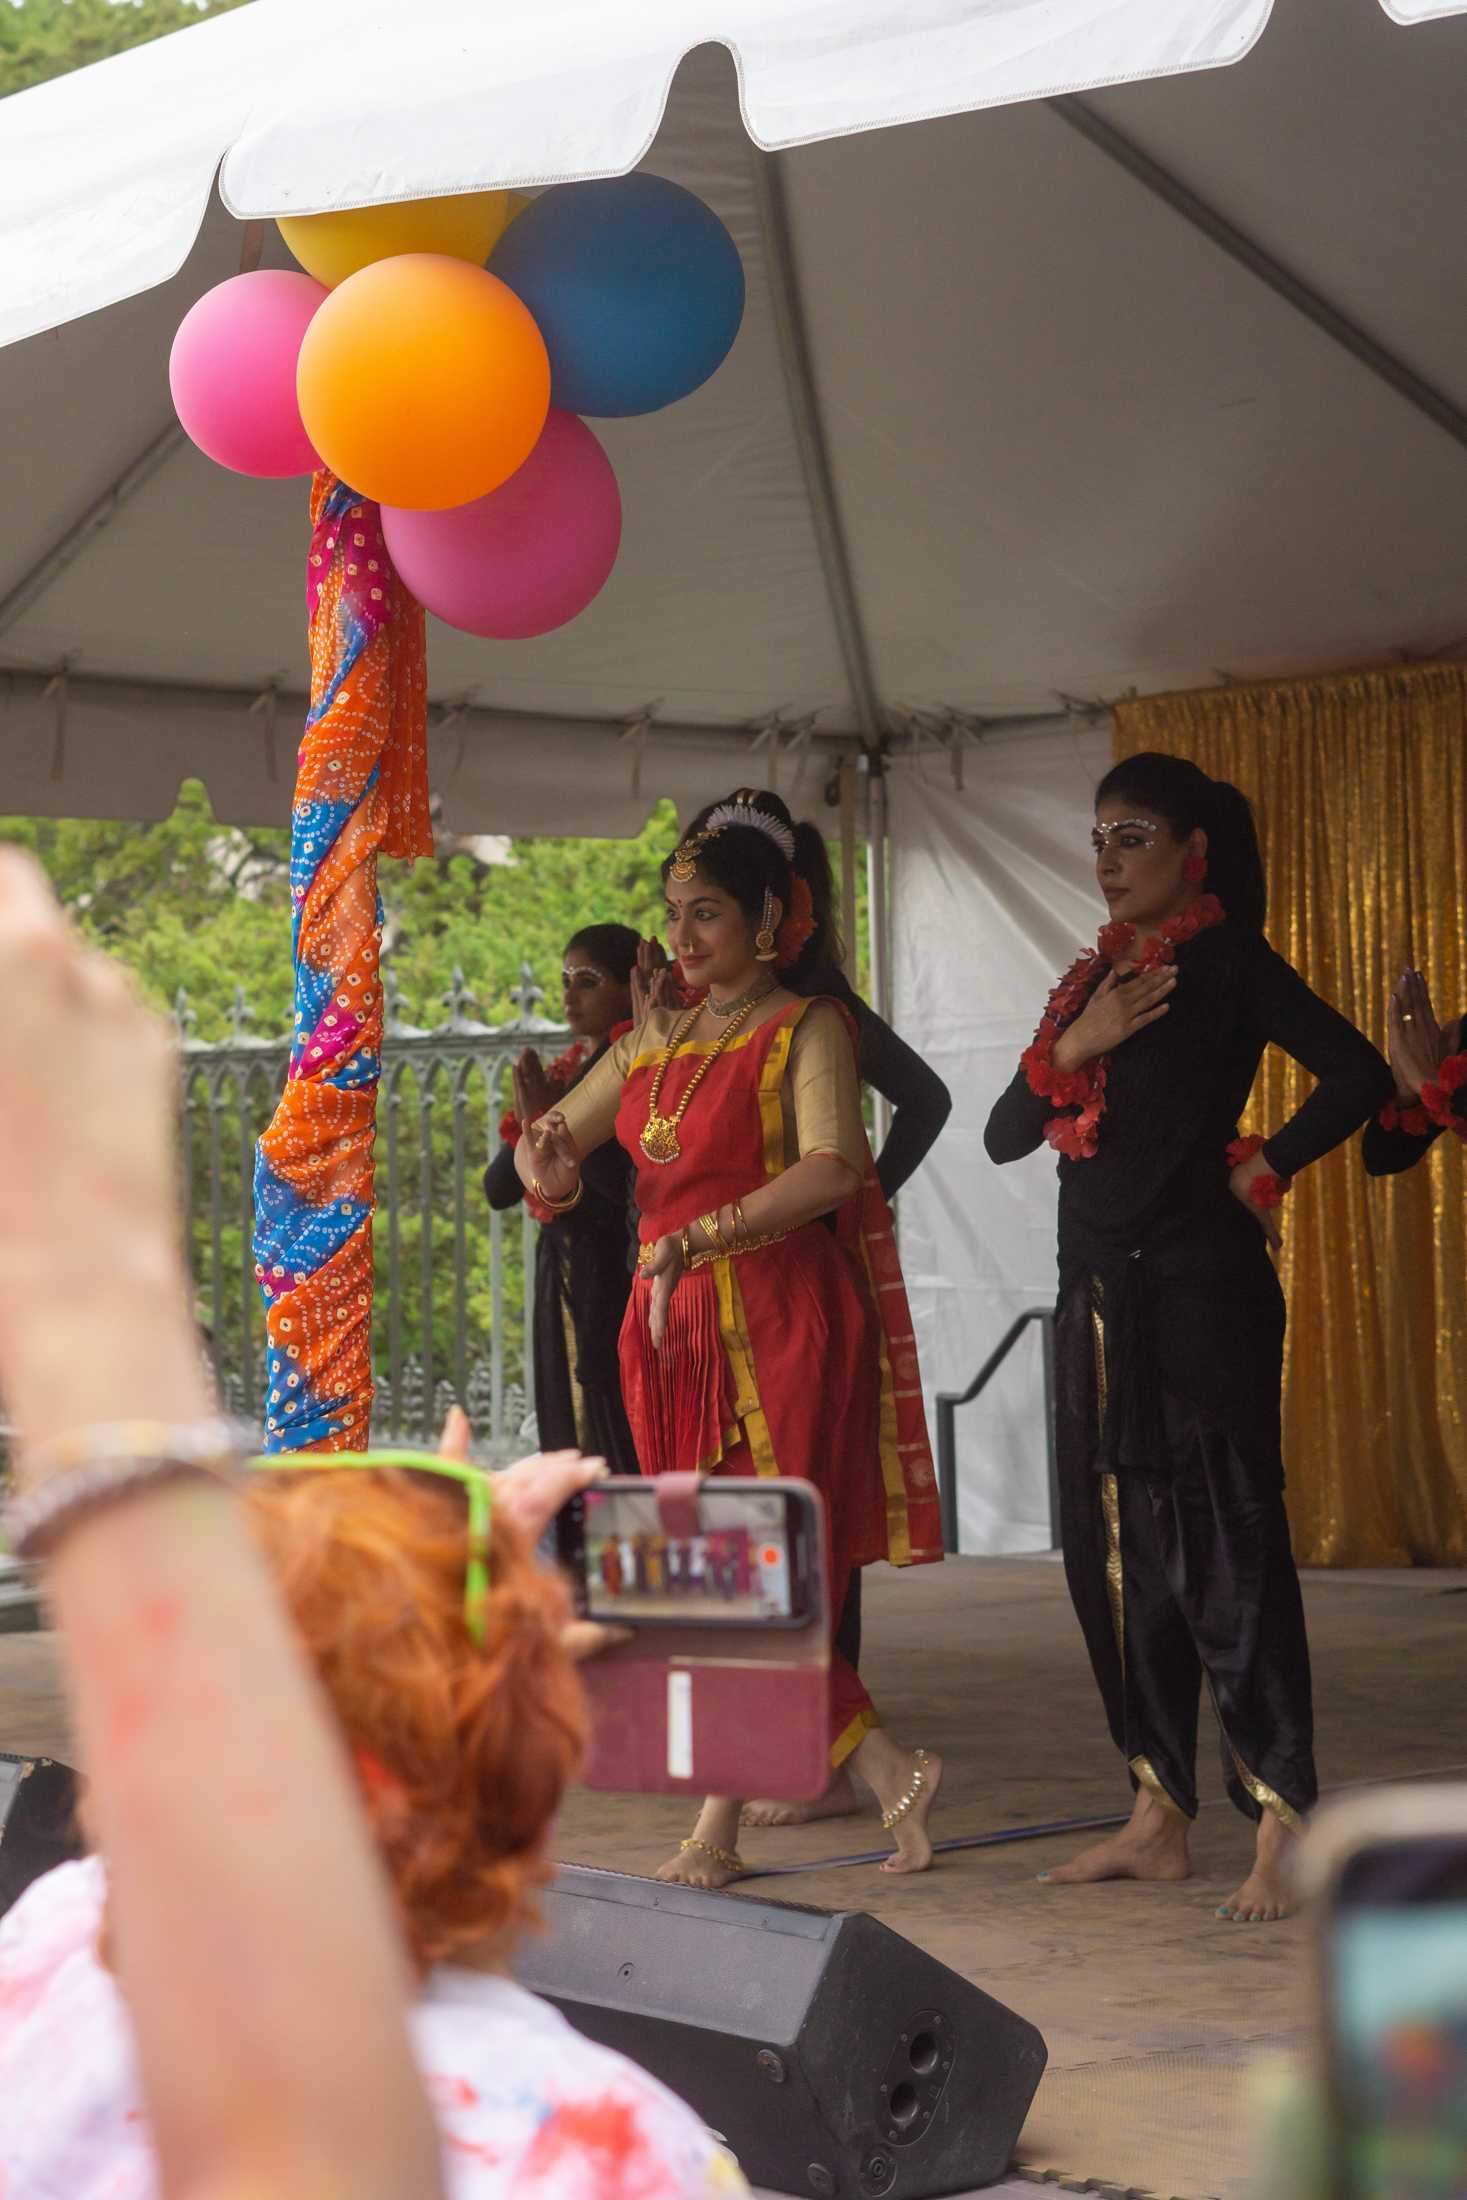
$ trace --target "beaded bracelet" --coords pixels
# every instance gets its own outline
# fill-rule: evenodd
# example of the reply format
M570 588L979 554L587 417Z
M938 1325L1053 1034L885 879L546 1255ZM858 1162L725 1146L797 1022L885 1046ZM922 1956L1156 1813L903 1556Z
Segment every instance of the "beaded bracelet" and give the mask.
M12 1554L26 1563L46 1559L67 1531L85 1517L137 1492L177 1479L229 1480L240 1461L256 1448L253 1433L220 1417L189 1424L127 1422L83 1428L27 1454L25 1477L35 1485L6 1508L5 1528Z
M1278 1206L1292 1187L1292 1179L1271 1171L1254 1179L1248 1187L1249 1200L1258 1208L1266 1210ZM1235 1167L1250 1159L1261 1150L1266 1142L1262 1136L1252 1135L1231 1141L1227 1149L1227 1160Z

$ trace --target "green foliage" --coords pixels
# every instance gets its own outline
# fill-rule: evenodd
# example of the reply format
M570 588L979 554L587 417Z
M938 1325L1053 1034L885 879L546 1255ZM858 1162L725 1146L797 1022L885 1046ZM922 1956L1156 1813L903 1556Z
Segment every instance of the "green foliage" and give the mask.
M19 91L199 22L200 18L246 4L248 0L0 0L0 95Z

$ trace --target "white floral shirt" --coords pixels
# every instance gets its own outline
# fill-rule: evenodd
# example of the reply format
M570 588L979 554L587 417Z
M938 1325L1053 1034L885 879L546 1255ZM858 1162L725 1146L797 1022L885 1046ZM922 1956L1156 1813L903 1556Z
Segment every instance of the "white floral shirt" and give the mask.
M445 2182L452 2200L749 2200L743 2176L693 2111L623 2056L584 2039L553 2009L508 1980L444 1967L430 1975L412 2019L416 2052L442 2136ZM33 1884L0 1923L0 2200L157 2200L158 2185L125 2004L97 1954L106 1882L98 1859L62 1865Z

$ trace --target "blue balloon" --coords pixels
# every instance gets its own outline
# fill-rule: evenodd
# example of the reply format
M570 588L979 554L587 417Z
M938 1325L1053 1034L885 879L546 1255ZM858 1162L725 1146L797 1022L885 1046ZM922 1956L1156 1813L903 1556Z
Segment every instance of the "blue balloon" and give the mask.
M733 345L743 314L745 287L741 257L725 225L697 196L666 179L638 172L624 177L558 186L533 202L512 222L490 259L490 267L527 305L542 331L552 367L552 406L585 416L622 417L654 412L691 393L712 375Z

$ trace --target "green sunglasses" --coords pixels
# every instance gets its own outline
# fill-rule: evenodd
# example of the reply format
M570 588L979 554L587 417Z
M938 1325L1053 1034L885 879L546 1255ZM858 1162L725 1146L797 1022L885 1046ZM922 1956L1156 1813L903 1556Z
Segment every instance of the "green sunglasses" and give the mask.
M434 1475L461 1484L468 1496L468 1553L465 1577L464 1619L474 1645L482 1649L487 1641L486 1608L489 1593L492 1504L491 1479L483 1469L428 1453L403 1450L384 1450L367 1453L317 1453L286 1452L258 1456L246 1462L249 1471L299 1472L317 1470L385 1469Z

